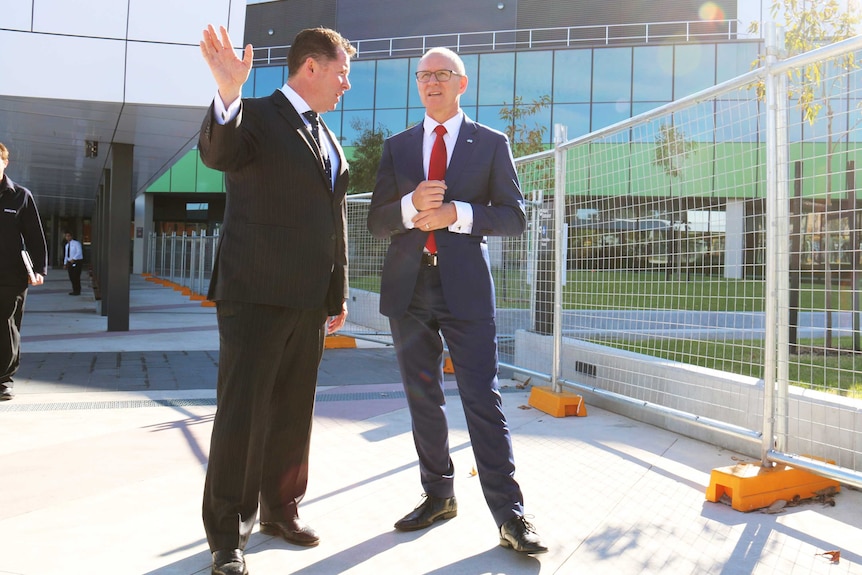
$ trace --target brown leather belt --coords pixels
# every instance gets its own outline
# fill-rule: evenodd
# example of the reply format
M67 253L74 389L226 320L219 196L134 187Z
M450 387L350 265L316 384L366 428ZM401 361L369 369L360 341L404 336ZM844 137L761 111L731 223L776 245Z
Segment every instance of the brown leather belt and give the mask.
M438 261L437 254L432 254L427 252L423 252L422 257L422 265L431 267L435 267L438 265Z

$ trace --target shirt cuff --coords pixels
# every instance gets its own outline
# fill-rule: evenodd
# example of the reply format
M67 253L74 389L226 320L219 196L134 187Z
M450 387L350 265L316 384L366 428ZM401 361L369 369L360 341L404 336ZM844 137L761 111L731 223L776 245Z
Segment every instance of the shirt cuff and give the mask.
M472 206L470 203L454 200L451 203L455 206L457 215L456 221L448 227L448 230L455 233L468 234L472 233L473 221L473 213Z
M216 122L220 125L224 125L237 117L241 101L241 97L236 98L230 105L226 107L217 91L214 101L214 110Z
M407 229L413 229L415 226L412 220L419 212L415 207L412 201L413 192L411 192L401 198L401 206L402 222L406 230Z

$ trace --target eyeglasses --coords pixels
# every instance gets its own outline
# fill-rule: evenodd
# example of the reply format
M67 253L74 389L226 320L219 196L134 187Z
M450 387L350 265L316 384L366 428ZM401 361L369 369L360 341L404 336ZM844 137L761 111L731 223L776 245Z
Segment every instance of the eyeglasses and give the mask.
M417 81L421 83L428 83L433 75L438 82L445 82L450 80L453 75L458 76L462 76L453 70L441 69L443 70L432 71L417 71L415 74Z

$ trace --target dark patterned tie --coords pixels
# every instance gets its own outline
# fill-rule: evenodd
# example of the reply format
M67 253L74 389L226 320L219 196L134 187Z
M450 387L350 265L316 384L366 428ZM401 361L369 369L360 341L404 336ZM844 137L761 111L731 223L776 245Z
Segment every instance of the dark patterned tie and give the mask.
M428 171L428 180L441 180L445 179L447 164L447 149L442 136L448 132L443 125L439 125L435 128L436 138L432 147ZM434 254L437 252L436 239L433 231L431 231L426 241L425 247L428 252Z
M322 158L325 171L330 187L332 182L332 171L331 162L328 154L324 153L324 148L321 143L319 124L319 117L317 113L312 110L303 113L303 114L310 124L310 131L318 147L318 149Z

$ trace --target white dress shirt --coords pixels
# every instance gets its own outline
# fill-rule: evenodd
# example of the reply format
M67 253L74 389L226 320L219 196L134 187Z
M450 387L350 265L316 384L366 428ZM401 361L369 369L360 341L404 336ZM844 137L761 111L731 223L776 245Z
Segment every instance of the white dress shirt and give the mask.
M79 261L83 260L82 244L77 240L73 239L66 243L65 251L65 255L63 263L64 265L68 264L70 260Z
M454 200L450 202L456 207L456 221L448 226L448 230L456 233L471 234L473 224L473 212L470 203ZM447 129L443 137L447 153L447 167L450 163L464 117L463 111L459 110L457 114L442 124ZM426 115L423 124L424 131L423 142L423 160L424 172L427 179L431 153L436 136L434 130L439 123ZM401 208L403 224L407 230L415 227L412 219L419 213L412 201L413 192L402 197Z
M331 167L332 179L331 186L334 190L334 184L340 165L340 159L326 129L321 125L319 132L323 156L329 158ZM223 125L235 118L240 110L241 96L226 107L218 92L214 99L214 112L217 123ZM310 131L310 124L303 114L311 109L310 105L294 90L286 82L280 89L299 114L306 126Z

